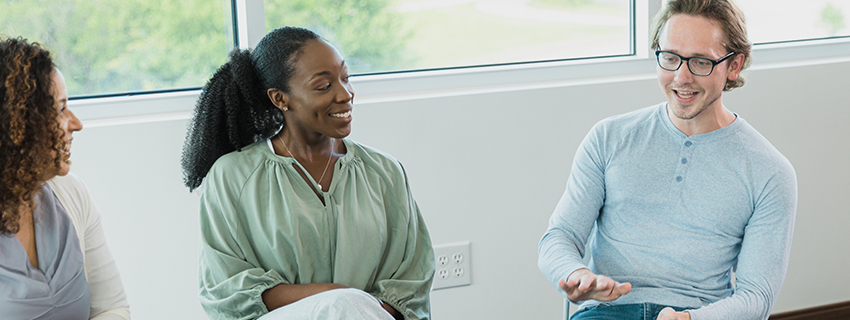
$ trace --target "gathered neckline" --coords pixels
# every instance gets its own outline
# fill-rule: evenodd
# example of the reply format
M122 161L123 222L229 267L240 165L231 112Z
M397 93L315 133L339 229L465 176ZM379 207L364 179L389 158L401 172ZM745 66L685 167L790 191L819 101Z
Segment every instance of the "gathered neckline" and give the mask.
M297 163L297 160L291 157L284 156L276 154L274 150L272 142L272 138L266 139L266 144L268 148L262 148L264 149L263 153L267 155L267 158L274 161L283 163L288 164ZM352 143L348 138L338 139L343 142L346 148L346 153L337 159L336 163L344 164L349 162L352 158L352 152L350 152Z

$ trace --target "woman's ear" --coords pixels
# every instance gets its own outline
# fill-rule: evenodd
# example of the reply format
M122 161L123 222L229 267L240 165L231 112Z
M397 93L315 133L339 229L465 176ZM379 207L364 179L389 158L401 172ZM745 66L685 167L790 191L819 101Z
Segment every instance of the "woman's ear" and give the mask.
M288 95L284 93L278 89L274 88L267 89L267 94L273 104L279 109L284 112L288 111L288 99L289 99Z

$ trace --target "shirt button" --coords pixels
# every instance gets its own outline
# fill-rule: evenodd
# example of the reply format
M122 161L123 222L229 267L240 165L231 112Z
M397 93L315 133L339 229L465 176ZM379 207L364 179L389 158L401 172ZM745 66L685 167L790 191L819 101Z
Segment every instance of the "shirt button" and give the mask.
M681 182L683 179L683 177L681 176L677 176L676 179L677 182Z
M686 141L685 144L686 147L690 147L692 144L692 142L688 141Z
M682 158L681 161L682 164L685 164L689 161L685 158Z

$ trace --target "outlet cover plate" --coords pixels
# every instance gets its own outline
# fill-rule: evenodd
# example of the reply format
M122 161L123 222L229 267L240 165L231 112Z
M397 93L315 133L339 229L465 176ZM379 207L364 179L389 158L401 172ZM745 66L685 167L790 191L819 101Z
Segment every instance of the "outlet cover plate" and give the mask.
M436 290L454 287L471 285L470 248L470 241L439 245L434 247L436 270L433 281L432 290Z

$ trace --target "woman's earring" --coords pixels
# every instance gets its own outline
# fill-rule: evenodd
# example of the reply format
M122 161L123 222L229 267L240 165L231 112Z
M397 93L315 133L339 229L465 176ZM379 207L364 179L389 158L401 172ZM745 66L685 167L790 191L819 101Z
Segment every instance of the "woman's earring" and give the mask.
M285 112L288 111L288 107L284 107L281 109Z

